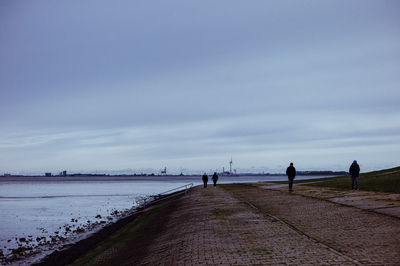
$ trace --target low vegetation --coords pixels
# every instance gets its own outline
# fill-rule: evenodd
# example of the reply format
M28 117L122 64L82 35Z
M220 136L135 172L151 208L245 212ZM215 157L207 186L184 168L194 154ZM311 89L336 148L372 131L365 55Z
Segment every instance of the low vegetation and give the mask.
M395 168L387 169L379 171L376 171L365 173L360 174L359 180L359 184L360 190L374 191L381 192L396 193L400 193L400 166ZM351 177L348 175L344 176L341 176L329 178L316 179L310 180L300 180L295 183L312 182L308 185L312 186L329 187L340 189L349 189L351 186ZM320 182L313 183L318 180Z
M121 265L122 262L133 265L137 264L137 263L143 255L147 246L157 234L163 230L163 225L166 221L171 209L175 208L173 200L169 200L153 207L142 215L101 243L94 249L82 256L70 265Z

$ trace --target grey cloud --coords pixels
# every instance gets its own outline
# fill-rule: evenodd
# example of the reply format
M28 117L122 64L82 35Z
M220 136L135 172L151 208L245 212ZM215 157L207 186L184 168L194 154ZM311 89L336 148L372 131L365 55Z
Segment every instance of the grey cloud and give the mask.
M61 167L66 161L70 167L88 165L92 169L102 165L109 167L129 167L131 159L147 168L166 161L178 168L223 164L221 160L233 154L244 168L256 165L265 170L265 164L284 165L289 158L303 158L302 165L313 165L317 162L327 166L338 165L370 149L379 154L381 165L394 162L395 152L386 147L391 141L396 148L400 111L397 101L399 95L399 5L395 2L356 1L345 3L310 1L305 2L281 1L227 2L157 1L152 3L125 1L111 4L107 1L70 1L66 2L36 1L22 5L13 1L3 1L0 8L0 103L2 168L43 166L47 162Z

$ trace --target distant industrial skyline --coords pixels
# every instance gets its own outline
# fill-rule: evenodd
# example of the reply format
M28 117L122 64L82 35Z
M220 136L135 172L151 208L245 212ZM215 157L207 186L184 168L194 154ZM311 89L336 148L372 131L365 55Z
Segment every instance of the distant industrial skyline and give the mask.
M46 0L24 2L5 0L0 3L0 133L0 173L35 173L69 171L108 171L126 169L191 169L195 171L226 168L232 155L236 169L252 169L256 172L281 171L293 161L297 169L346 171L353 160L358 160L363 171L399 166L400 134L400 5L398 1L251 1L130 1L113 2L101 0L55 2Z

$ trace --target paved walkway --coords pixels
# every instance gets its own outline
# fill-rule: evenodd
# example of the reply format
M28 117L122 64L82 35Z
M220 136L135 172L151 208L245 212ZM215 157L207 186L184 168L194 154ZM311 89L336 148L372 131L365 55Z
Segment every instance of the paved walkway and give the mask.
M318 183L316 182L295 184L295 194L322 199L333 202L375 212L389 215L400 218L400 194L386 193L357 190L338 190L333 188L309 186L306 184L314 183ZM280 184L268 183L260 186L262 188L283 191L288 191L288 184Z
M361 264L400 265L400 219L337 204L331 202L275 190L263 189L257 186L229 185L226 189L209 187L205 189L197 186L179 200L179 208L171 214L163 231L148 248L140 264L145 265L213 265L217 264L232 265L274 265L278 264L287 265L315 264L322 265L348 265Z
M240 186L232 185L228 187L235 196L254 205L264 213L275 216L300 233L316 241L329 247L343 255L353 259L355 263L370 265L400 265L400 219L394 216L379 213L367 209L365 205L355 207L356 200L349 206L335 203L330 196L335 195L334 199L339 197L332 189L329 194L324 188L320 189L316 187L295 187L295 193L287 193L287 188L269 189L264 189L257 185ZM336 191L344 197L347 193L354 194L354 192ZM360 193L365 195L365 191Z

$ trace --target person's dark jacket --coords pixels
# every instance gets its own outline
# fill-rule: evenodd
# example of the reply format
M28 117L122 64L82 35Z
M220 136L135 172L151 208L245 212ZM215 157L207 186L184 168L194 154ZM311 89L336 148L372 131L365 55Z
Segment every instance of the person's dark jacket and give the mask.
M296 170L294 166L289 166L286 171L286 175L289 177L287 178L294 179L296 175Z
M358 177L360 172L360 168L358 164L356 163L352 163L352 164L349 169L349 172L352 177Z
M205 173L202 177L203 182L208 182L208 177Z
M218 176L215 172L212 177L212 179L215 183L218 179Z

